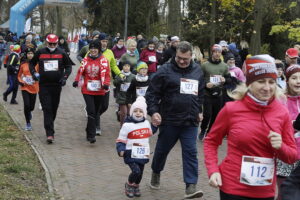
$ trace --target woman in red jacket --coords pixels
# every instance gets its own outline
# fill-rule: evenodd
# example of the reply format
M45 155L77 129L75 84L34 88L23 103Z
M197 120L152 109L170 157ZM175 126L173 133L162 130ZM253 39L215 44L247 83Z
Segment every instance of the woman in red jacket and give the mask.
M295 142L293 138L293 129L288 111L278 100L280 94L276 84L277 72L273 58L267 55L257 55L247 59L246 64L247 72L246 76L247 80L245 84L249 87L242 86L235 90L231 96L238 101L227 103L217 116L217 118L204 142L205 162L209 177L209 184L214 187L220 187L220 200L244 200L257 199L274 200L276 185L275 160L277 157L287 163L294 163L297 157L297 152ZM218 156L217 152L218 146L222 144L222 139L227 136L228 146L227 155L220 165L218 165Z
M151 76L151 75L157 71L157 60L155 48L155 44L153 40L150 40L148 43L147 48L145 48L142 52L140 56L140 61L147 63L148 67L148 74L150 78Z
M105 94L109 88L110 80L110 68L108 60L101 54L101 45L98 39L90 43L89 48L89 54L84 58L80 67L78 70L75 80L73 83L73 87L78 87L79 82L83 80L83 83L81 87L81 90L86 104L86 108L88 116L87 126L86 129L87 139L91 144L96 142L95 134L96 136L96 122L95 120L97 111L100 109L102 102L103 104Z

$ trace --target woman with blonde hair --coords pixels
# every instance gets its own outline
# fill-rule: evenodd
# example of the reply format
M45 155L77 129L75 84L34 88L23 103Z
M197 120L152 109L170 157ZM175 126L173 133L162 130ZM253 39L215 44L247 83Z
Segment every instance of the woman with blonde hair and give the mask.
M135 52L137 52L137 42L133 39L128 39L126 43L126 47L127 49L126 53L121 56L119 64L119 68L125 64L125 63L129 63L132 68L129 70L132 72L136 72L136 68L138 60L139 60L139 55Z
M219 113L208 135L204 141L204 146L205 162L209 178L209 184L213 187L220 188L220 200L252 200L256 199L273 200L275 195L276 182L275 163L277 157L287 163L294 163L297 158L297 152L295 142L293 136L293 128L288 111L285 106L277 99L282 96L276 83L277 73L273 57L267 55L256 55L246 60L246 86L241 86L233 93L232 97L237 100L232 102L228 102ZM228 145L227 154L224 160L218 166L218 148L222 143L224 137L227 137Z
M193 53L192 57L194 61L195 62L200 65L201 64L203 63L203 54L202 54L200 49L199 46L193 46Z

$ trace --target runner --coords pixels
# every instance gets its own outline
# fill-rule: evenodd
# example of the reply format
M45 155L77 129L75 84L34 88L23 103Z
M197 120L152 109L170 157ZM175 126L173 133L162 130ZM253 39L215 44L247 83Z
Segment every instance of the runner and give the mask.
M276 185L275 162L276 157L288 163L294 163L297 157L297 152L295 142L293 136L293 130L288 111L277 99L285 95L281 94L276 84L277 72L273 58L268 55L257 55L246 60L246 80L247 88L245 85L238 87L231 96L238 101L228 102L218 115L214 124L204 142L205 165L206 165L209 178L209 184L214 187L220 188L220 200L253 200L255 199L274 200ZM227 155L220 165L218 165L218 148L222 143L224 137L227 137L228 145Z
M32 118L32 113L31 113L34 109L36 100L36 96L39 91L39 86L37 81L34 81L30 72L29 66L29 62L34 56L35 49L33 48L27 48L24 53L24 58L22 58L22 62L20 66L20 69L18 73L18 80L21 86L22 95L24 104L24 113L26 121L25 130L27 131L31 131L32 127L30 122ZM39 71L38 66L37 64L34 69L38 72Z

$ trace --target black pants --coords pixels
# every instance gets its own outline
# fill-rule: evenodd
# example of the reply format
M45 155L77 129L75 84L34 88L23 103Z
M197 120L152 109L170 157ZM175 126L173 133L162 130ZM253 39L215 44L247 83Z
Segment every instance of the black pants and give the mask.
M223 192L220 190L220 200L274 200L274 197L266 198L252 198L239 196L235 195L231 195Z
M44 116L44 127L46 131L46 135L49 136L54 136L55 131L54 130L54 122L56 117L57 111L60 101L60 96L62 88L62 87L57 85L55 86L40 86L39 97L41 103Z
M96 118L98 112L99 114L99 111L103 102L103 100L105 97L106 96L97 95L93 95L83 94L84 99L86 104L86 109L88 116L87 125L86 130L87 138L94 138L96 134Z
M144 164L134 163L130 163L128 164L132 172L131 173L128 178L128 182L131 183L139 184L141 181L143 174L144 168Z
M102 96L103 98L101 100L100 108L96 115L96 127L100 129L100 116L108 109L109 103L109 98L110 92L108 92L103 96Z
M208 133L214 122L218 114L222 107L223 97L221 96L215 97L207 96L207 94L204 98L203 111L203 120L201 124L201 131L203 134L205 130L207 130L206 133Z
M24 105L24 113L26 121L26 123L30 123L31 117L31 113L34 109L36 100L36 96L38 95L30 93L24 90L22 90L22 94Z
M300 199L300 164L283 183L282 182L281 189L282 199L285 200L296 200Z
M5 92L4 93L5 96L7 96L12 92L13 94L12 95L11 102L15 101L17 95L18 89L18 84L17 75L8 75L8 82L9 86Z

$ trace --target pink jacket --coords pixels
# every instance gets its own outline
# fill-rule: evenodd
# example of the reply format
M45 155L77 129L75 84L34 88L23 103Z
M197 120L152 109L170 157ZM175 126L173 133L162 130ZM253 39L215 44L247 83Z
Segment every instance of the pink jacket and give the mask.
M290 114L291 120L295 120L297 117L300 111L300 96L287 96L287 103L286 103L288 110Z
M266 198L275 196L276 182L276 172L274 175L272 185L266 186L251 186L240 183L241 163L243 155L270 158L278 158L287 163L295 163L297 156L297 152L294 138L293 137L293 129L287 108L275 99L266 106L257 105L251 97L247 95L241 100L227 103L217 116L216 120L204 142L204 146L205 162L209 176L215 172L220 172L223 184L220 189L224 192L229 194L255 198ZM268 137L270 130L274 131L282 135L283 144L279 150L272 148ZM228 147L225 159L218 166L218 155L217 151L219 144L221 146L224 136L227 136Z
M232 76L236 77L239 81L244 82L246 82L246 78L243 72L240 68L233 66L235 67L229 67L229 71L231 75Z

